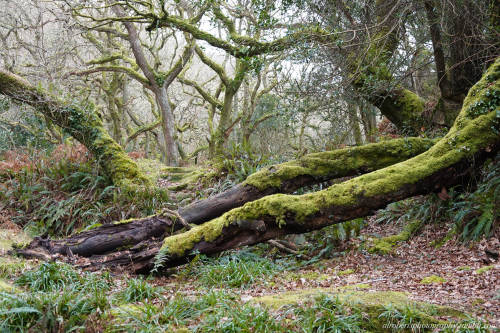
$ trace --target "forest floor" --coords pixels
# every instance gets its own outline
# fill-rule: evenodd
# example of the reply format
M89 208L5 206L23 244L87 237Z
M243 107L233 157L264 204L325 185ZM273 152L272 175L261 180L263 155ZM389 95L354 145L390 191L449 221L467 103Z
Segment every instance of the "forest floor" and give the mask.
M427 226L416 236L405 242L401 242L390 254L372 254L363 249L363 244L371 239L397 234L402 227L376 224L373 216L366 227L362 229L359 236L350 240L338 257L322 260L297 270L284 271L273 277L255 284L250 288L243 288L235 291L245 301L260 297L315 288L323 288L333 290L345 288L361 290L366 292L383 291L398 291L408 294L409 299L439 305L447 306L488 317L491 324L500 327L500 264L488 256L484 250L498 253L500 249L500 241L495 237L468 246L459 242L449 241L439 246L435 246L448 234L441 226L431 225ZM157 279L156 283L173 291L196 295L199 291L196 279L179 279L175 276ZM421 281L429 277L439 277L427 283Z
M393 298L411 304L431 304L461 311L486 320L492 327L500 327L500 264L487 253L500 253L500 243L497 237L468 245L451 240L441 244L447 233L442 225L426 225L413 237L406 241L397 243L386 253L370 253L369 248L376 239L399 233L403 226L377 223L375 217L366 219L366 225L356 237L342 243L340 249L328 258L315 260L299 259L292 255L280 253L266 244L240 251L251 256L240 256L238 251L232 251L217 259L197 258L193 263L171 270L168 276L150 277L147 282L155 292L155 296L144 299L136 298L128 300L136 306L151 304L161 307L181 299L194 300L205 299L210 292L219 298L229 297L232 306L242 306L246 304L269 306L274 320L279 319L286 328L290 321L296 323L298 314L289 315L286 304L310 306L309 300L319 295L353 295L365 302L365 295L371 295L387 309ZM9 211L4 209L0 213L0 276L4 281L4 286L0 285L0 291L7 291L20 275L39 266L40 262L12 257L6 253L13 243L24 243L29 239L22 230L9 220ZM109 299L130 289L130 281L136 279L125 272L111 272L114 286L108 295ZM168 327L199 329L202 321L207 321L202 312L174 323ZM236 314L220 314L212 325L219 327L226 322L234 322ZM138 325L136 320L122 319L119 325ZM441 320L450 317L450 311L443 314L437 313L435 317ZM104 324L98 320L94 329L99 332ZM142 318L143 314L128 314L132 317ZM254 259L262 255L267 258L263 261ZM131 326L117 326L129 330Z

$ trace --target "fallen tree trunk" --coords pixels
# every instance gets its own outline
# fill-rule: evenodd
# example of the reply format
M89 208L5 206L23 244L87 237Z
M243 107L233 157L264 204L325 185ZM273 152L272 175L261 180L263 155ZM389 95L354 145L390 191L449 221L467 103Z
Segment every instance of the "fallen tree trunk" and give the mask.
M128 251L126 257L129 263L131 253L142 247L135 245L151 241L152 237L164 237L184 227L178 217L189 223L200 224L246 203L274 193L290 193L303 186L320 183L327 180L362 174L402 161L425 151L433 145L433 140L421 138L403 138L364 146L347 148L335 151L309 154L298 160L272 166L248 177L246 181L225 192L211 198L197 202L181 210L179 216L167 212L146 218L134 220L120 221L77 234L62 240L53 240L37 238L25 250L18 252L26 256L35 256L41 258L48 258L52 255L76 255L87 257L118 251ZM121 257L115 253L114 257Z
M30 247L42 247L52 254L64 254L86 256L102 254L122 248L126 248L131 247L145 240L165 236L166 233L171 233L180 229L180 225L168 217L159 215L160 216L152 216L131 221L122 221L100 226L100 227L79 233L67 239L59 240L49 240L36 237Z
M253 201L268 195L278 193L292 193L302 187L316 184L333 179L360 175L380 169L408 159L426 151L433 145L435 141L423 138L403 138L383 142L324 152L308 154L297 160L292 161L268 167L249 176L243 183L239 184L228 190L213 197L193 203L179 210L179 214L189 223L200 224L216 217L234 208L239 207L248 202Z
M428 193L461 183L470 176L482 161L497 152L500 147L500 61L498 58L479 82L472 88L456 121L448 134L427 151L406 161L334 185L323 191L297 196L281 194L270 195L246 204L210 221L182 233L165 238L161 246L159 239L147 240L125 250L91 257L82 265L86 267L96 267L114 265L124 265L137 272L150 271L156 264L157 268L175 266L187 261L195 252L209 254L240 246L258 243L286 234L301 233L319 229L329 225L368 215L392 202L420 194ZM39 244L40 251L47 251L54 245ZM168 218L165 223L175 227ZM30 247L26 250L34 251L36 247Z

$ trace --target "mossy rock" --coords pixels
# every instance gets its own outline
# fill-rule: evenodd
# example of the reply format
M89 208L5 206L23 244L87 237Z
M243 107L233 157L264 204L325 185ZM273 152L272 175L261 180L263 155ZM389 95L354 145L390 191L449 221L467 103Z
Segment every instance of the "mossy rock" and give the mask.
M8 251L12 249L14 244L24 245L29 243L32 239L23 231L18 231L7 229L0 229L0 251Z
M422 284L439 284L447 282L447 280L442 277L436 275L432 275L424 278L419 282Z
M447 316L458 320L466 317L465 313L459 310L449 307L443 306L437 306L430 303L411 301L406 293L393 291L358 291L321 288L314 288L297 291L259 297L255 298L251 301L272 309L277 310L283 307L310 302L316 298L326 294L337 298L345 305L352 308L358 308L364 313L366 321L364 325L372 331L383 332L390 331L383 326L387 323L379 316L390 308L400 311L411 308L413 313L417 314L421 324L435 324L446 323L440 318Z

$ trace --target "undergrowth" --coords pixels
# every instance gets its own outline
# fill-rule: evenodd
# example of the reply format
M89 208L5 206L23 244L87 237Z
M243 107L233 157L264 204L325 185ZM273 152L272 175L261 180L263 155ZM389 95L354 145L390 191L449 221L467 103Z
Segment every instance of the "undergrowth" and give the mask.
M188 332L376 332L385 323L413 325L427 322L428 318L412 306L400 309L390 306L375 314L357 304L344 301L331 294L320 294L314 299L305 299L297 304L285 305L275 311L252 301L243 301L241 296L229 290L219 290L212 288L198 292L184 294L152 285L143 278L130 279L125 285L106 272L100 273L79 272L66 264L52 262L43 264L34 270L23 273L15 280L19 289L9 292L0 292L0 332L79 332L88 331L113 332ZM488 332L484 322L470 316L456 326L453 332ZM396 331L411 332L411 328ZM218 286L218 282L214 284L210 281L211 286Z
M234 288L247 287L257 282L261 282L272 277L285 269L286 265L285 261L274 261L266 257L263 257L247 249L243 249L239 251L230 251L217 258L211 258L204 255L197 255L180 273L181 277L193 277L200 285L208 288L213 287L217 287L222 288L227 287Z
M90 226L133 217L139 217L153 214L164 202L154 195L143 195L140 200L136 200L130 195L113 186L108 178L101 174L97 162L90 158L82 146L70 147L61 146L52 151L40 153L34 158L27 158L25 154L20 153L7 155L5 160L0 167L0 200L9 208L13 209L16 213L12 220L19 225L29 229L34 234L49 234L55 236L66 236L77 230L83 230Z
M43 332L76 331L83 330L88 316L92 314L98 314L110 307L111 303L106 293L111 290L113 283L109 273L80 273L74 270L69 265L53 263L43 263L38 269L24 273L16 280L16 284L27 289L10 293L4 292L0 293L0 332L22 332L27 330Z

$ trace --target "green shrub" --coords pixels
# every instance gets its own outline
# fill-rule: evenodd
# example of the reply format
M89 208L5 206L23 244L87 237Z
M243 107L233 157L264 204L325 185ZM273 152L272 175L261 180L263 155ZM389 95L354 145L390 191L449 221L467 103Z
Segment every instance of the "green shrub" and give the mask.
M453 219L460 238L462 241L478 240L483 237L490 237L499 226L500 216L500 153L496 159L487 164L482 170L481 178L474 192L467 192L460 195L453 205Z
M161 207L166 204L166 200L161 200L156 193L143 193L140 200L128 193L122 193L119 188L112 186L110 180L101 174L97 163L92 160L75 159L64 156L56 162L50 161L48 155L36 159L32 164L12 173L3 185L6 189L5 193L0 194L0 198L16 211L13 221L20 225L29 229L35 234L49 234L55 236L67 236L75 231L103 223L135 217L147 216L153 214Z

